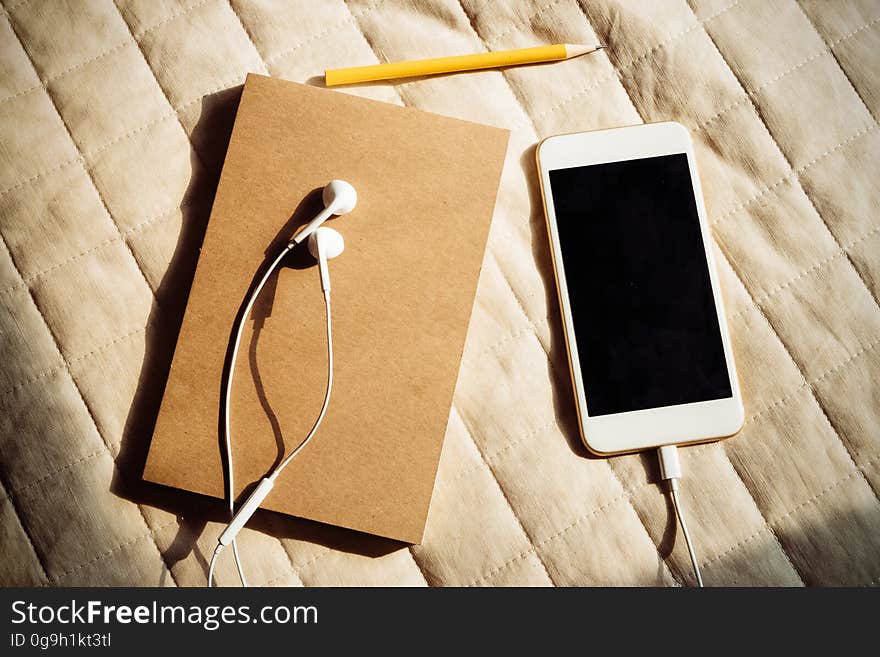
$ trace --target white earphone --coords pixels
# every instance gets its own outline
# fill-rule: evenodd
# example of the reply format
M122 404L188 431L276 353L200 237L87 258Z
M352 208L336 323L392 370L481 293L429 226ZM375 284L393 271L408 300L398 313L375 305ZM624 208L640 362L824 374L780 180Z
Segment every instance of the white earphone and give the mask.
M357 194L355 188L348 182L341 180L332 180L323 188L322 197L325 208L301 230L297 234L293 239L292 244L299 244L315 232L330 216L347 214L353 210L357 202Z
M323 189L322 196L325 207L318 215L302 228L272 262L248 296L233 328L233 341L223 399L224 408L223 421L226 458L226 494L231 520L220 536L209 566L207 586L212 586L214 568L219 554L227 545L232 544L236 565L242 584L247 587L235 537L259 507L271 490L277 477L296 455L305 447L315 434L328 408L332 386L333 360L330 297L330 283L328 261L344 252L344 240L341 234L331 228L321 226L331 216L345 214L353 210L357 202L357 192L350 183L340 180L332 180ZM328 372L326 392L320 413L305 439L265 477L259 483L237 512L234 504L233 463L230 426L230 400L235 364L245 323L258 296L271 275L290 251L307 239L309 252L317 259L325 305L327 325Z
M321 226L308 238L308 251L318 260L322 290L326 292L330 291L330 281L327 261L340 255L344 250L344 240L342 235L334 229Z

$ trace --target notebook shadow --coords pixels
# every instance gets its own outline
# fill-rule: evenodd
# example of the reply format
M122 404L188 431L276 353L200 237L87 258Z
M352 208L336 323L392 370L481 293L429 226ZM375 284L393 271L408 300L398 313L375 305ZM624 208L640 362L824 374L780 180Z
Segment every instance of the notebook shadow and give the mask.
M203 571L207 572L207 560L198 545L198 540L208 522L226 522L228 510L223 500L144 481L143 474L152 435L170 368L199 254L229 141L242 89L240 85L202 98L200 117L191 133L190 157L193 172L181 204L181 222L174 251L165 274L155 289L155 296L144 334L145 347L136 390L125 419L110 491L119 497L150 507L154 507L176 514L176 534L167 548L160 548L165 566L157 585L164 586L174 565L192 555ZM380 556L406 546L402 543L268 511L259 511L247 527L278 537L308 541L334 549L369 556ZM237 367L238 376L248 372L253 379L262 406L271 424L279 458L283 455L284 437L260 376L257 350L263 323L270 316L275 292L274 275L255 304L251 318L255 324L252 339L247 346L247 363L240 357ZM300 225L312 218L322 206L319 188L306 196L266 249L267 257L276 255ZM303 268L316 266L304 247L295 249L283 263L284 267Z

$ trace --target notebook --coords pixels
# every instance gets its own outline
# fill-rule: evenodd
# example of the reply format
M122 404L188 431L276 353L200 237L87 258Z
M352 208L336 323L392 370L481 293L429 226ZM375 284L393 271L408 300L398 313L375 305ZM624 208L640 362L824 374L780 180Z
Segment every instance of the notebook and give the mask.
M334 350L334 384L329 410L315 438L283 472L263 508L412 543L422 539L509 135L508 131L250 73L245 84L144 471L145 480L220 498L224 496L223 464L218 435L221 377L233 320L258 268L321 208L320 188L336 177L352 182L360 197L354 212L327 222L345 236L345 253L330 261ZM327 362L324 308L317 266L303 244L264 290L246 324L230 401L236 494L262 478L285 450L289 451L303 439L319 412L325 389Z

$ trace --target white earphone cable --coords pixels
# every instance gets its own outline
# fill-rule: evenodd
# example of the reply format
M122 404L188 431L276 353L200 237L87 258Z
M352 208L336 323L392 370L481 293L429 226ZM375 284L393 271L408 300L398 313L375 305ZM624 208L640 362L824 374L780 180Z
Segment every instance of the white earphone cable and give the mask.
M215 550L210 562L207 581L207 587L209 588L213 586L213 578L214 570L218 556L219 556L220 550Z
M237 324L229 364L229 368L224 395L224 406L223 425L224 443L226 454L226 476L227 484L226 495L231 520L235 512L235 498L234 475L230 421L230 404L235 366L245 324L255 302L267 281L291 248L290 245L279 253L279 254L267 269L249 296L246 304ZM240 579L243 586L247 586L247 581L244 573L236 540L232 540L234 558ZM209 567L209 577L208 586L212 586L212 578L213 570ZM212 558L212 563L217 559L218 551Z
M330 294L329 289L324 291L326 323L328 367L326 390L322 406L318 416L315 422L305 438L274 470L269 477L273 482L293 459L298 454L303 450L316 433L328 409L331 394L333 379L333 351Z
M225 390L223 423L224 445L227 457L226 462L227 498L231 520L235 514L235 502L234 473L230 421L230 404L234 371L244 327L256 300L269 278L283 259L295 244L291 243L273 261L249 296L236 327ZM298 453L303 450L316 433L328 409L332 387L333 371L332 323L331 316L330 290L325 290L324 295L327 330L328 375L324 400L318 417L305 438L271 473L268 477L273 482ZM231 542L233 549L234 559L242 585L247 587L247 580L244 574L236 539ZM208 575L208 588L213 585L214 568L222 546L218 545L211 559Z

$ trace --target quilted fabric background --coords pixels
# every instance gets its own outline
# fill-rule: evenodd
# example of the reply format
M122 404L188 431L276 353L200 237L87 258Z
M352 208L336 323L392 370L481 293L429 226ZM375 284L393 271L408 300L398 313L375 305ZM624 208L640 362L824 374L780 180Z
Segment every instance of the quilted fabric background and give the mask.
M685 501L708 585L871 585L880 582L880 182L880 3L809 0L534 0L311 0L5 0L0 29L0 545L0 584L201 585L224 513L213 501L142 485L138 478L223 158L240 85L249 70L307 82L330 67L558 42L605 43L605 52L558 64L347 89L352 93L503 127L513 132L423 546L408 547L274 514L259 514L240 539L251 583L271 585L502 585L691 585L690 562L657 480L653 455L590 459L578 441L534 165L534 144L551 134L662 120L681 121L694 135L748 417L741 435L721 443L683 450ZM237 583L230 557L219 566L220 584Z

